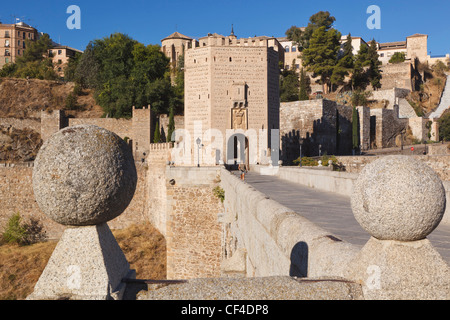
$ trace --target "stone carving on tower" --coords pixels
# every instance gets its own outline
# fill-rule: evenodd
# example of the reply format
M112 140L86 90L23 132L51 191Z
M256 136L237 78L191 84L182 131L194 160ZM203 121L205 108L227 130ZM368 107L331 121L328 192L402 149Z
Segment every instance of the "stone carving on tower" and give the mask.
M233 82L231 91L232 95L232 129L236 130L239 129L248 130L248 103L247 99L248 87L245 82Z

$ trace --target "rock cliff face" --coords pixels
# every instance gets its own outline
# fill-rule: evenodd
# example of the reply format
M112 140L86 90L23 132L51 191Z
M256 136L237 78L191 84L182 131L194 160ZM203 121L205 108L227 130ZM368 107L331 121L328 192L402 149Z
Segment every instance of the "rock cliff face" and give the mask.
M41 135L32 129L17 129L13 127L0 126L0 162L26 162L34 160L40 147L42 144Z
M75 86L74 83L67 83L55 81L51 81L31 79L20 79L0 78L0 118L40 118L40 114L41 110L48 110L65 109L66 99L68 95L72 92ZM100 107L96 105L95 100L90 91L84 90L81 95L77 97L77 105L80 107L72 113L78 117L83 116L91 116L100 117L103 113Z
M50 111L60 109L65 110L67 96L74 91L75 84L55 81L0 78L0 162L25 162L34 160L42 143L40 131L40 119L42 110ZM101 117L103 113L102 109L95 102L92 92L88 90L83 90L77 98L77 110L67 110L65 114L79 118Z

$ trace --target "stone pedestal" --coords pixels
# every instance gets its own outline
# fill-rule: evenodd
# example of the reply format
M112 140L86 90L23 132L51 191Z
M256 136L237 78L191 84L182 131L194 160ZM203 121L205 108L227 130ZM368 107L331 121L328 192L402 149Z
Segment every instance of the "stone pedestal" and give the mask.
M130 270L130 266L107 224L84 227L70 227L66 229L37 284L33 293L27 300L59 300L63 299L78 300L121 300L125 289L125 284L121 281L125 278L135 278L135 270Z
M135 277L123 253L106 223L121 215L133 198L137 183L137 175L134 160L129 147L120 137L100 127L88 125L68 127L58 132L45 141L36 158L33 174L33 187L37 203L43 212L54 221L67 227L37 284L33 293L28 299L49 300L60 299L83 300L97 300L122 299L126 286L122 279Z
M356 219L372 237L357 256L346 267L345 277L362 285L364 296L366 300L431 300L450 299L450 270L447 264L433 247L427 238L436 228L442 220L446 206L446 198L444 186L436 173L422 162L406 156L387 156L375 161L363 169L354 187L352 198L352 208Z
M409 242L386 240L378 240L372 237L353 261L347 267L348 271L345 277L361 284L363 291L366 300L450 300L450 271L447 264L427 239Z

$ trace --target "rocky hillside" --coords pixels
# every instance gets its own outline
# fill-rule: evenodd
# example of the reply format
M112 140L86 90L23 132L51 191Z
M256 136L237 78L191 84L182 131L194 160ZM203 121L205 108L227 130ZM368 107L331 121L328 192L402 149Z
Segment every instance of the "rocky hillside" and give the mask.
M80 90L76 96L75 108L68 111L66 105L67 97L74 92L75 84L55 81L16 79L0 78L0 118L9 118L35 120L39 121L42 110L65 110L67 115L82 118L93 117L97 118L102 116L103 112L100 106L96 105L93 95L89 90ZM40 133L24 126L18 127L10 124L8 125L0 125L0 162L20 162L33 161L42 143Z
M73 92L75 86L74 83L67 83L56 81L51 81L31 79L30 80L22 79L16 79L0 78L0 118L32 118L39 119L41 110L45 110L66 109L66 100L68 95ZM77 110L67 111L67 113L79 117L100 117L103 113L100 107L96 104L91 91L83 90L77 97Z
M17 129L13 127L8 127L0 126L0 162L24 162L33 161L36 157L39 150L42 144L42 142L40 134L30 129Z

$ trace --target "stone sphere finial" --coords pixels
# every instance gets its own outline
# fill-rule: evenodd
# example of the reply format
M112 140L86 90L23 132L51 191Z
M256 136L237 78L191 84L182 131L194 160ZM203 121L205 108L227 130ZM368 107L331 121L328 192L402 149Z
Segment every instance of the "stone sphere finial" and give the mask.
M423 162L407 156L386 156L375 161L364 168L355 184L351 202L354 215L361 226L375 238L382 240L413 241L425 239L428 235L432 233L442 220L446 206L446 199L445 190L441 180L435 172Z
M112 220L122 214L133 198L137 183L137 173L133 157L129 146L117 135L100 127L89 125L82 125L63 129L45 141L37 156L33 173L33 187L37 203L43 212L50 218L60 224L68 226L87 226L101 224Z

